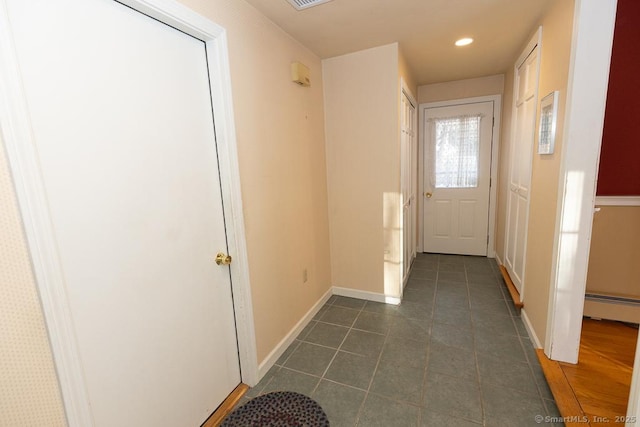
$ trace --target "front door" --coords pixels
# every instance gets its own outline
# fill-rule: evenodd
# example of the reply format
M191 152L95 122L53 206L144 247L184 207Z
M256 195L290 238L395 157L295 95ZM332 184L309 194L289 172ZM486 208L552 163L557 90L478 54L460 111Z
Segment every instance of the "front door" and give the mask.
M493 116L493 102L474 103L432 108L425 108L424 113L424 167L423 186L424 190L423 247L425 252L470 255L487 255Z
M205 43L112 0L6 0L36 145L38 161L77 342L84 381L95 426L200 426L240 381L229 268L213 262L217 253L227 251Z

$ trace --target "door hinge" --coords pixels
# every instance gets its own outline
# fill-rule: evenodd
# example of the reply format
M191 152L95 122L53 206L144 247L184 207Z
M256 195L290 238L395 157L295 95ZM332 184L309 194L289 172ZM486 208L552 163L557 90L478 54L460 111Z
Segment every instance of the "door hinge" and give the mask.
M489 235L487 235L487 246L489 243L489 239L490 241L489 236Z
M496 126L495 125L495 117L493 117L492 120L492 127Z

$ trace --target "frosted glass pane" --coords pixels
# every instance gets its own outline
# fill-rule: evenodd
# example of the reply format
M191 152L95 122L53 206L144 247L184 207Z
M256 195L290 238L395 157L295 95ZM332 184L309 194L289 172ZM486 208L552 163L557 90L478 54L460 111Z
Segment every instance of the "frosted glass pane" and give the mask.
M434 163L433 167L434 175L434 187L439 188L472 188L478 186L479 144L480 116L461 116L434 120Z

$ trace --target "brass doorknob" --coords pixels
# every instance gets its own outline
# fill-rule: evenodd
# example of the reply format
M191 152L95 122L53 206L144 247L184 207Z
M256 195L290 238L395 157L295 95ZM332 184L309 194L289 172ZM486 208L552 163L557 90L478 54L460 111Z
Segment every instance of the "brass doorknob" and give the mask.
M216 255L215 261L217 265L227 265L231 264L232 261L232 257L221 252Z
M430 198L432 197L432 193L430 192L426 192L425 195L426 198Z

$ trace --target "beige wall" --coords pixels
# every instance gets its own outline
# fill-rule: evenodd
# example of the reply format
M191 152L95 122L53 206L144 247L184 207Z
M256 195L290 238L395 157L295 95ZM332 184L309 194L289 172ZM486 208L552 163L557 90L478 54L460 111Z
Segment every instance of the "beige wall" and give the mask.
M237 0L180 0L185 4L227 29L241 179L259 363L263 360L329 288L331 275L327 210L327 193L324 136L323 83L320 59L245 2ZM310 68L311 88L300 87L291 81L290 63L298 60ZM308 282L303 284L303 271L308 268Z
M591 293L621 295L640 298L640 244L640 207L634 206L601 206L599 212L595 213L594 218L587 279L587 292Z
M545 339L549 298L553 243L555 228L558 182L562 147L563 127L571 45L574 4L573 0L554 2L540 22L543 28L539 86L539 99L555 90L559 90L559 102L555 149L554 154L542 156L534 153L533 158L528 233L526 255L523 301L525 305L525 311L532 324L535 333L542 343ZM498 256L504 261L504 232L506 213L506 192L510 138L513 89L513 69L509 69L506 77L504 117L500 158L501 164L499 207ZM536 132L535 151L538 142Z
M398 68L400 77L402 78L409 89L413 97L417 100L418 92L417 93L418 87L412 71L407 62L402 50L399 45L398 60Z
M66 422L53 361L35 282L32 274L29 255L26 244L3 144L0 139L0 237L0 341L0 427L27 426L65 426Z
M563 137L566 97L570 60L574 4L572 0L555 2L542 21L543 30L541 56L539 88L539 99L557 89L559 93L556 138L554 155L533 155L528 234L525 267L525 282L523 299L526 312L540 341L545 342L551 275L553 245L554 239L559 176ZM538 147L537 131L534 147ZM539 124L539 112L536 128Z
M424 85L418 87L418 103L424 103L451 100L491 95L502 94L504 87L504 75L501 74L484 77Z
M245 2L240 0L182 0L185 4L227 29L242 188L259 363L263 360L330 287L331 274L330 265L325 153L322 73L320 59L290 37ZM0 354L1 383L0 388L0 426L31 425L62 425L62 409L56 385L51 357L22 235L20 221L12 206L14 195L4 166L0 170L0 189L2 238L0 245L0 274L3 284L0 290L0 316L2 328L2 349L12 348ZM290 64L299 60L311 68L311 88L303 88L290 81ZM308 268L308 282L303 284L303 271Z
M370 292L395 294L399 290L385 289L385 274L392 274L384 268L398 258L399 236L398 231L400 178L398 105L399 97L398 44L392 44L324 60L323 71L325 90L325 109L327 152L327 166L331 243L332 285Z

